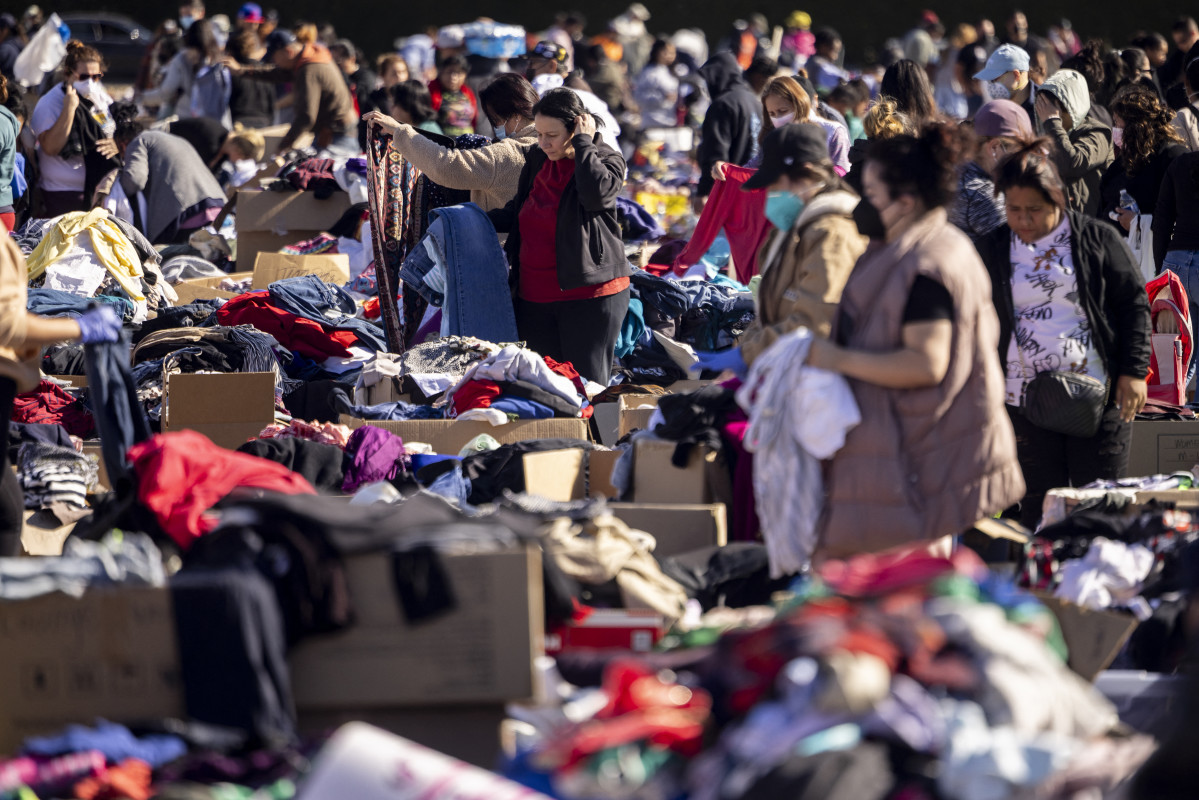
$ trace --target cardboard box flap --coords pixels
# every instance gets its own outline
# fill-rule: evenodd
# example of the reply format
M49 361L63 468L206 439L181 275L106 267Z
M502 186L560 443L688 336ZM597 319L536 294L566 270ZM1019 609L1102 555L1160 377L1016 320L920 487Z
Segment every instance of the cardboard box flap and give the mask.
M178 296L177 306L187 305L198 300L217 299L230 299L239 295L238 293L224 290L219 288L220 284L226 280L241 281L252 276L252 271L232 273L223 277L198 278L184 280L172 287Z
M261 252L257 254L254 267L252 288L256 290L268 288L270 284L283 279L308 275L314 275L325 282L341 286L349 281L349 259L347 254L321 255L295 255L280 253L265 253Z
M656 541L655 556L660 559L712 547L722 547L728 543L726 506L722 504L610 503L608 507L611 513L631 528L653 535Z
M1042 592L1033 592L1056 617L1068 649L1068 664L1071 669L1085 679L1091 681L1112 663L1139 624L1137 618L1130 614L1111 611L1093 611Z
M199 432L221 447L235 449L274 421L274 375L270 373L236 373L214 374L170 374L166 379L166 395L163 428L164 432L187 429Z
M650 421L656 410L661 396L644 394L622 394L618 400L619 416L618 434L621 439L635 429L648 430Z
M351 206L348 193L339 191L323 199L317 199L315 192L285 191L241 190L237 194L236 212L238 232L263 231L281 234L301 230L328 231Z

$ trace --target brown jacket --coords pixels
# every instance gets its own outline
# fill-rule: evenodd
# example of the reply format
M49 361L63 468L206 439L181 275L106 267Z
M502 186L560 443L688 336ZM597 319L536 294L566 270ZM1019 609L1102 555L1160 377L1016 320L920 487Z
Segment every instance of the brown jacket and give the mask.
M485 211L502 208L515 197L528 150L537 145L537 135L534 126L530 125L507 138L480 148L464 150L444 148L410 126L400 129L393 138L394 147L418 169L436 183L451 189L471 190L471 199Z
M3 235L0 245L0 377L12 379L17 385L18 392L31 390L36 387L39 379L38 357L40 348L25 345L27 318L27 286L28 278L24 256L9 235Z
M786 234L775 229L759 251L759 263L764 265L762 281L758 292L757 317L741 338L739 344L743 358L749 365L781 336L802 326L822 337L828 337L842 291L857 260L865 250L867 239L860 234L852 217L858 198L849 192L836 190L817 195L804 209L794 230Z
M988 275L968 237L948 222L944 209L930 212L894 242L874 247L861 258L844 291L836 327L840 339L853 349L886 353L901 347L904 308L915 278L920 274L942 283L953 297L953 333L948 371L939 386L900 391L849 379L863 418L833 459L828 474L826 505L821 523L819 554L824 557L842 557L960 533L979 520L1021 500L1025 486L1017 459L1014 434L1004 407L1004 377L996 355L999 332Z
M357 135L358 116L354 108L354 100L344 76L324 46L309 44L299 54L293 69L268 68L264 69L244 68L245 76L253 79L281 83L293 82L294 121L278 148L280 154L290 149L302 134L313 131L317 148L325 147L335 138L346 134Z

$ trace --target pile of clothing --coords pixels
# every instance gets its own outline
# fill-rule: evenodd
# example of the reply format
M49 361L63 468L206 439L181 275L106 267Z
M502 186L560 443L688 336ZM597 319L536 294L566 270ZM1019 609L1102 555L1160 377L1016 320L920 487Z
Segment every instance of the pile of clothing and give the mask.
M915 553L831 562L793 586L792 593L767 615L722 611L688 620L660 651L645 655L564 654L558 657L559 680L539 707L509 706L517 734L504 774L554 798L688 797L694 800L752 797L872 800L895 798L1073 798L1086 789L1097 795L1124 783L1156 749L1150 737L1117 735L1118 717L1114 707L1068 667L1052 616L1038 601L992 574L968 550L951 559Z

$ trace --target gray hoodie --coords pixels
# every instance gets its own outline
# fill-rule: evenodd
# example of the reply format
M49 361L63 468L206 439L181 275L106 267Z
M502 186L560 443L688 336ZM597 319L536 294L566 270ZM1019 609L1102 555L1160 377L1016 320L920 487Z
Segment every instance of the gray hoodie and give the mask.
M1054 96L1071 119L1073 127L1066 132L1062 119L1050 119L1043 122L1044 133L1055 143L1054 162L1066 186L1069 208L1094 217L1099 213L1100 201L1098 187L1103 173L1114 159L1111 128L1089 116L1091 101L1085 78L1078 72L1071 70L1060 70L1043 83L1039 90Z

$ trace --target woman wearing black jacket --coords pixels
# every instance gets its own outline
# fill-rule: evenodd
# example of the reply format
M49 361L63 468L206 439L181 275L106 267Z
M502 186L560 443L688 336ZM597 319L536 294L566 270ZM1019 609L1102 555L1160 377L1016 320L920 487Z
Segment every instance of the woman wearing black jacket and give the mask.
M609 380L615 345L628 308L630 268L622 244L616 213L616 200L624 184L625 162L619 152L606 145L596 130L596 121L571 89L559 88L546 93L533 109L539 148L530 149L513 201L488 213L498 232L509 234L505 247L516 289L516 315L520 337L539 354L572 363L584 378L605 385Z
M1006 404L1017 438L1017 450L1028 492L1021 504L1021 522L1032 528L1040 518L1044 495L1049 489L1123 477L1127 468L1132 419L1145 405L1150 357L1150 313L1139 271L1114 227L1105 222L1068 210L1064 185L1051 161L1043 155L1044 139L1026 145L1001 165L995 188L1005 196L1007 224L975 243L992 280L992 298L1000 323L999 356L1006 372ZM1023 415L1021 404L1027 383L1038 373L1053 370L1084 374L1108 384L1108 404L1095 437L1073 437L1035 426Z

